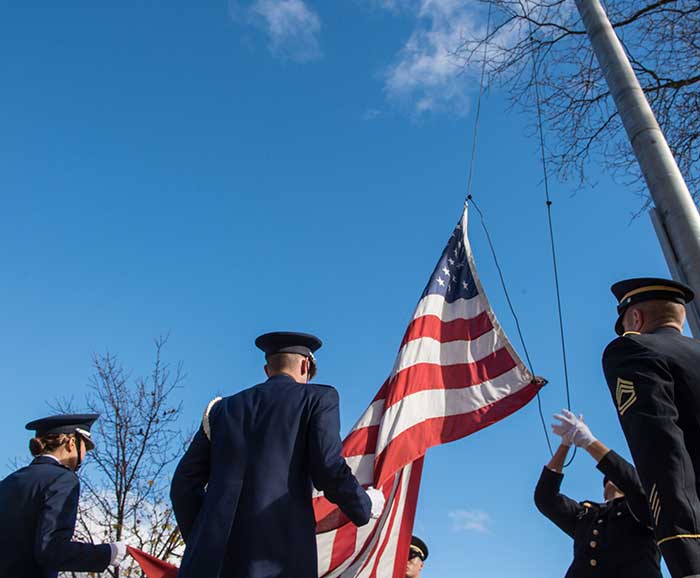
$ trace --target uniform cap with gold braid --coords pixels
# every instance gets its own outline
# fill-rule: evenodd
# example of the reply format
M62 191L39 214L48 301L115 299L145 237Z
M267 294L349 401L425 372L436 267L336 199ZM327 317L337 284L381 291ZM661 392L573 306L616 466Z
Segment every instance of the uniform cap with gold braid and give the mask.
M415 552L421 559L423 561L427 560L428 554L428 548L424 541L416 536L412 536L411 543L409 551L409 559L411 558L411 554Z
M615 325L615 330L618 335L622 335L624 331L622 324L622 319L628 307L637 303L653 300L663 300L675 302L681 304L685 304L693 300L694 292L688 286L676 281L660 278L634 278L617 282L610 288L618 301L617 309L618 313L618 318Z

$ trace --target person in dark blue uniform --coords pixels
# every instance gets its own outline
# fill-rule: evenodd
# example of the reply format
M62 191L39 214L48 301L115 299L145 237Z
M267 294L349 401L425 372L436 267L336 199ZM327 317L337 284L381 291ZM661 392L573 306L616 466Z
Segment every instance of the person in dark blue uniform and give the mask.
M534 498L537 509L573 539L574 558L566 574L566 578L661 578L660 555L655 540L646 496L633 466L594 437L586 424L569 411L563 410L561 414L554 415L561 422L553 426L554 432L562 437L561 444L548 464L544 467L536 487ZM563 478L562 470L571 444L583 448L596 460L598 469L604 474L604 504L591 501L578 502L559 492Z
M95 545L73 541L79 498L79 481L76 473L87 451L94 448L90 432L91 424L99 417L94 414L72 414L53 416L28 423L25 428L36 431L35 437L30 440L30 451L35 457L31 464L14 472L0 482L0 578L55 578L60 571L89 572L102 572L111 565L118 566L126 555L126 544L119 543Z
M255 344L265 352L267 381L229 397L213 400L206 409L202 425L176 469L170 489L173 509L186 546L178 578L317 578L317 557L312 492L314 485L355 524L361 526L381 513L384 497L377 489L362 489L340 453L338 393L332 386L309 383L317 371L314 353L321 345L319 338L303 333L279 332L261 335Z
M637 278L618 282L611 289L618 302L615 330L619 336L608 345L603 355L603 370L626 438L640 478L648 497L658 543L673 578L700 578L700 341L684 336L682 332L686 314L685 305L694 298L693 291L682 283L660 278Z

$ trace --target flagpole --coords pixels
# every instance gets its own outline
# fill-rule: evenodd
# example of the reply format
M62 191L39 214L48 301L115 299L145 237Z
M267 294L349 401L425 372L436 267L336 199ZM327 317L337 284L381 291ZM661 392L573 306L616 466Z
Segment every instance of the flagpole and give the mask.
M696 293L695 301L687 307L690 328L694 336L700 339L700 215L676 162L618 38L599 0L575 0L590 41L615 103L642 171L655 207L652 211L651 217L670 270L674 278L689 285Z

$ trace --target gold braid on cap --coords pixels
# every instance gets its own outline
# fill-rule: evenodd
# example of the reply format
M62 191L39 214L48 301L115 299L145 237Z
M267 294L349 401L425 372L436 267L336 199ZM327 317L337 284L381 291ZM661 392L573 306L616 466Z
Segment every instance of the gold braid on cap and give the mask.
M422 549L415 545L411 544L409 548L416 551L423 557L421 558L425 559L425 554L422 550Z
M679 295L685 296L685 292L677 288L668 286L660 285L653 285L639 288L630 291L622 297L619 302L621 304L627 299L635 295L646 292L653 291L666 291L681 294Z

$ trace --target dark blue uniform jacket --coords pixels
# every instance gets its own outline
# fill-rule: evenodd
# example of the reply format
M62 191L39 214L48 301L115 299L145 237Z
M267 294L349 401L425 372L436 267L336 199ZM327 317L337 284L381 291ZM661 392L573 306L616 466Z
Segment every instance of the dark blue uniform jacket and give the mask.
M334 387L298 383L288 376L278 375L265 382L215 403L209 415L211 442L201 427L174 473L171 491L174 512L186 543L179 578L317 578L317 563L314 515L312 505L312 486L325 492L326 498L337 504L356 525L365 525L370 518L371 502L340 454L338 395Z
M110 563L111 551L109 544L95 545L72 541L76 520L79 495L79 481L76 474L50 457L40 456L29 465L14 472L0 482L0 578L55 578L59 571L94 572L104 571Z

